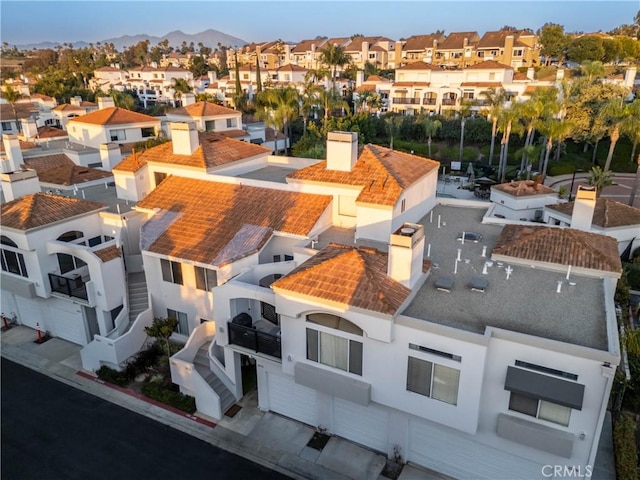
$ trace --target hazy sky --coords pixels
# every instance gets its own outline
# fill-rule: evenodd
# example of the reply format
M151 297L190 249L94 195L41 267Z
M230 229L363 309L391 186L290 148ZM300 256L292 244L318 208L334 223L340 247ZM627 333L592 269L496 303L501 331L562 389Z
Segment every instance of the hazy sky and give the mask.
M505 25L536 30L548 21L565 25L565 31L606 31L624 23L631 23L640 6L638 0L611 1L607 0L593 1L514 0L500 1L429 1L421 0L401 2L375 1L310 1L300 0L279 2L265 1L107 1L56 1L0 0L0 39L11 44L23 44L50 41L66 42L81 41L95 42L124 35L146 34L160 36L174 30L195 33L211 28L248 41L265 41L280 38L286 41L298 41L319 35L334 36L349 36L355 33L367 35L382 35L395 39L442 29L447 33L454 31L478 31L481 35L488 30L496 30Z

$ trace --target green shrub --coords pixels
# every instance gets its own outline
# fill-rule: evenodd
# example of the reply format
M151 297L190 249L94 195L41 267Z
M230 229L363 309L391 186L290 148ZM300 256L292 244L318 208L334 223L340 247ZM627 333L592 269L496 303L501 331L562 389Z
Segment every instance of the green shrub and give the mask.
M417 155L428 156L428 147L426 144L422 143L394 139L394 149L404 152L408 153L412 152ZM437 147L434 151L434 146L432 143L432 156Z
M615 424L613 434L614 440L615 462L616 466L617 480L638 480L637 450L635 440L636 424L630 414L621 414Z
M630 288L634 290L640 290L640 264L630 264L627 268L627 281Z
M553 176L571 174L575 171L575 167L572 163L555 163L549 165L547 173L549 176Z
M147 382L142 387L142 393L148 397L170 406L191 414L196 411L195 398L172 390L164 385L160 382Z
M462 157L463 161L468 162L472 162L477 160L478 156L478 152L477 148L473 147L463 147L463 153Z
M96 373L98 376L98 378L106 382L117 385L122 387L126 386L131 381L130 372L124 371L120 372L111 368L107 366L102 366Z
M136 357L134 361L132 362L135 366L136 370L136 374L144 372L151 367L157 364L159 359L163 354L162 347L157 341L150 346L146 349L139 352Z

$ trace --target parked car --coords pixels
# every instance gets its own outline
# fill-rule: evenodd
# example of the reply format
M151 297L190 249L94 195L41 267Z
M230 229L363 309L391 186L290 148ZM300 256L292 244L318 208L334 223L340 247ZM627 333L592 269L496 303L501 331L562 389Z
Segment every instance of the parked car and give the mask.
M483 236L482 234L475 232L464 232L464 240L467 241L471 241L475 243L477 243L482 240ZM457 237L457 241L462 241L462 237L463 233L459 233Z

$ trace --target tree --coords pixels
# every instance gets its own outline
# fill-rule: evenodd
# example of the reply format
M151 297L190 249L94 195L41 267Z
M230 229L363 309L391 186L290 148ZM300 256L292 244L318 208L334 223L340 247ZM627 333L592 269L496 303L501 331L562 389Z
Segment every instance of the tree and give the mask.
M382 100L377 92L370 90L364 90L358 94L356 102L361 112L367 111L368 112L379 109L382 104Z
M393 142L395 137L396 137L403 122L403 118L399 116L387 116L384 120L386 125L386 129L388 134L390 138L390 149L393 150Z
M622 44L617 38L609 39L604 38L603 41L603 50L604 48L603 62L608 63L615 62L621 58L622 50Z
M285 136L285 150L286 148L286 139L291 138L291 134L286 131L290 125L290 121L298 116L300 107L299 102L299 95L296 89L292 87L286 87L284 88L275 88L262 91L259 96L259 104L264 107L256 112L258 116L262 118L277 130L282 130ZM278 153L277 136L276 134L275 146L276 154Z
M174 78L172 82L172 86L174 93L174 104L176 99L181 99L182 95L187 93L191 93L192 89L187 80L183 78Z
M328 120L334 110L342 109L343 110L349 110L349 106L347 102L345 102L337 88L333 87L327 89L322 88L319 92L319 98L323 113L323 131L325 135L327 131Z
M596 194L598 198L601 194L603 189L608 186L612 185L612 172L603 170L599 166L594 166L590 171L587 180L587 184L596 188Z
M602 38L591 35L585 35L572 40L569 45L567 51L567 56L569 59L578 63L582 63L587 60L596 61L601 61L604 57L605 51Z
M550 154L554 141L560 146L561 142L571 134L573 130L573 125L570 121L551 118L539 125L541 132L545 135L546 141L545 143L544 160L542 167L542 177L544 178L547 172Z
M152 324L149 326L145 327L145 333L149 336L163 342L167 355L170 355L170 346L169 339L175 331L178 325L178 320L174 317L163 318L159 317L154 317Z
M488 116L491 117L492 127L491 142L489 158L489 166L491 166L494 153L496 136L497 136L497 132L498 122L504 109L504 105L507 99L507 94L503 88L496 89L492 87L486 91L482 92L487 101L488 109Z
M127 91L123 91L123 92L115 90L112 88L108 95L114 100L114 105L119 108L130 110L135 110L136 99L133 94Z
M22 98L22 94L18 90L14 90L10 85L6 85L4 90L2 92L2 97L10 104L19 133L21 130L21 126L15 105L18 100Z
M565 57L568 44L569 43L568 38L564 33L564 27L560 25L551 23L547 23L539 30L539 42L541 46L540 52L543 57L544 55L546 65L549 65L552 58L557 59L560 65L563 63Z
M632 149L630 159L632 163L634 160L638 144L640 141L640 100L636 98L629 107L629 115L624 120L621 126L621 132L631 140L632 144Z
M425 117L422 121L423 128L427 137L428 151L429 158L432 158L431 146L432 144L432 136L436 135L442 126L442 124L439 120L430 118L431 117Z
M196 55L191 58L190 66L189 64L189 69L193 74L195 78L200 77L206 75L210 69L209 65L202 56Z
M609 99L600 112L607 132L610 138L610 146L604 168L605 172L609 170L617 141L619 140L621 127L631 112L631 106L625 103L623 97ZM640 99L633 102L640 102Z
M590 83L595 79L602 77L605 73L604 64L600 61L596 60L594 61L590 60L586 60L581 63L580 69L583 75L587 76L587 81Z
M335 87L336 74L338 67L343 67L350 63L350 57L345 52L344 47L331 43L329 43L325 48L321 50L321 62L326 65L331 69L333 87Z
M630 193L629 206L634 206L635 197L637 192L640 187L640 154L638 154L637 161L637 166L633 184L632 183L632 188Z
M462 161L464 142L465 123L467 118L471 112L471 108L472 104L469 100L463 99L460 105L459 112L460 116L461 128L460 140L459 153L459 161Z
M262 84L261 79L260 68L259 59L257 55L256 56L256 75L257 89L257 93L260 93L262 90Z
M504 110L498 122L498 130L503 133L501 144L499 167L499 174L500 182L505 182L508 154L508 146L511 133L522 133L524 129L519 122L518 109L512 107Z

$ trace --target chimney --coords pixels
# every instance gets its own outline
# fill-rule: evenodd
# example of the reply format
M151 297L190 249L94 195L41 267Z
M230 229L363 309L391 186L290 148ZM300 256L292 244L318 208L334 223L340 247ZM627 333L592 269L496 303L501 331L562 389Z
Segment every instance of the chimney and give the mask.
M18 170L20 165L23 163L23 158L19 142L17 135L12 135L4 134L2 137L3 143L8 160L8 172L14 172Z
M100 110L112 107L115 107L115 103L112 97L107 96L105 97L99 97L97 98L98 108Z
M173 147L173 153L179 155L192 155L199 146L199 140L197 128L194 122L175 122L170 124L171 135Z
M215 83L213 82L217 81L217 75L215 70L212 70L207 73L210 83Z
M502 63L511 66L512 60L514 43L515 39L513 35L508 35L505 37L504 52Z
M195 95L192 93L185 93L184 95L183 93L181 100L182 100L182 104L183 106L187 106L195 103Z
M364 83L364 71L360 70L358 70L356 74L356 88L360 86Z
M589 186L579 185L577 190L572 214L570 228L586 231L590 231L590 229L596 204L597 193L595 187Z
M38 130L35 118L28 117L30 118L24 118L20 120L22 127L22 133L26 140L30 140L34 138L38 135Z
M116 143L113 142L109 143L104 143L100 145L100 159L102 163L102 167L104 170L111 171L114 166L118 164L121 160L122 156L119 145Z
M564 69L560 68L558 68L556 74L556 81L562 81L564 78Z
M529 67L526 74L527 78L531 80L535 80L535 70L533 67Z
M361 50L362 56L362 62L363 66L368 60L369 48L369 42L363 41Z
M464 48L468 47L469 43L469 39L465 37L463 40L463 48Z
M0 173L0 184L6 201L11 201L20 198L24 196L33 194L41 191L39 179L35 170L28 169L24 170L20 170L9 173Z
M633 89L637 70L637 67L633 66L631 66L626 69L624 76L624 86L627 88Z
M398 281L408 288L412 289L418 282L423 274L423 262L425 238L424 235L424 228L421 224L403 223L390 237L388 256L388 266L387 275L394 280Z
M74 106L78 106L79 107L82 101L82 97L80 96L75 96L70 98L70 104Z
M158 63L156 61L152 61L154 62L151 62L151 67L155 69L159 68L158 67Z
M328 133L327 140L327 162L326 169L349 172L352 170L357 160L358 144L358 134L355 132L345 132L336 131Z

